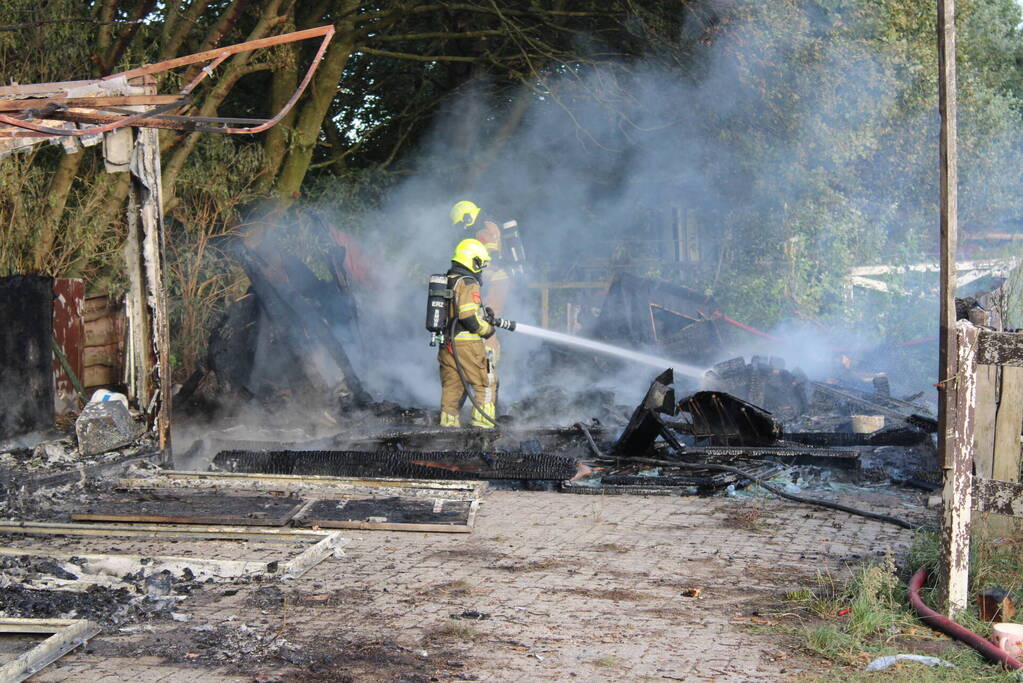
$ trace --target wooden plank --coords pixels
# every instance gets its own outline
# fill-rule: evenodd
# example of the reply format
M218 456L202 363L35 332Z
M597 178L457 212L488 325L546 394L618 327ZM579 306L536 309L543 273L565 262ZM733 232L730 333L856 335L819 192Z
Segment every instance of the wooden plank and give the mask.
M1023 367L1023 333L999 332L985 330L980 332L977 359L977 364L987 364L1006 365L1018 367Z
M976 397L976 353L978 328L965 321L957 323L957 352L955 381L945 391L955 399L952 412L952 433L947 442L948 450L944 464L943 515L941 546L942 592L947 613L957 615L963 612L969 605L969 563L972 502L972 478L974 431L974 408Z
M75 81L26 84L16 84L0 87L0 98L9 98L14 99L35 96L55 96L66 95L68 91L73 90L77 92L93 91L98 94L103 92L103 87L97 80L79 80Z
M1021 452L1020 436L1023 429L1023 367L1003 366L1001 389L995 422L994 449L994 457L991 478L1010 482L1019 481Z
M393 498L383 498L341 501L319 501L308 509L296 524L321 528L404 531L439 533L467 533L471 531L478 502L448 501L446 510L443 501L439 506L428 500Z
M69 626L75 625L80 620L74 619L46 619L24 618L2 617L0 620L0 632L5 633L53 633Z
M997 398L997 379L999 372L999 367L992 365L985 365L977 367L977 387L975 413L974 452L975 476L989 478L993 476L995 441L995 422Z
M344 556L343 548L350 542L341 536L339 532L333 532L283 565L281 569L281 579L288 580L299 578L328 557L340 558Z
M0 99L0 111L20 111L48 106L54 104L64 108L69 107L100 108L113 106L158 105L170 104L182 99L183 95L177 94L171 95L144 95L112 96L78 97L54 97L7 100Z
M296 539L319 539L328 533L319 530L252 526L161 525L38 522L15 520L0 520L0 533L13 533L51 535L93 536L97 537L119 536L155 538L161 537L197 539L229 539L291 542Z
M85 366L105 366L113 368L117 368L121 365L119 344L115 343L111 343L100 346L90 346L83 349L83 361Z
M84 327L85 345L87 347L103 346L119 342L119 331L113 316L104 316L86 323Z
M418 479L339 477L323 475L295 475L252 473L208 472L167 470L161 470L156 476L162 478L193 478L214 481L241 480L275 481L284 483L291 482L300 482L338 484L354 484L387 487L441 489L477 492L487 488L487 482L464 480L434 480Z
M239 560L225 560L189 557L75 553L36 549L0 547L0 556L19 557L24 555L50 557L67 561L74 559L76 564L82 566L83 571L90 574L106 574L119 577L143 570L148 574L166 570L175 575L182 575L186 570L201 581L211 578L235 578L261 576L274 574L267 562Z
M82 383L87 391L91 388L112 385L120 383L121 379L120 375L116 369L108 366L97 365L86 367L83 374Z
M973 484L973 509L979 512L987 512L1016 517L1023 517L1023 484L976 477Z
M0 667L0 679L3 683L23 681L76 647L82 645L101 630L97 624L87 620L78 620L73 624L63 628L32 649Z
M179 494L176 498L154 497L150 494L111 500L101 499L90 503L87 509L80 511L73 511L70 516L73 521L91 521L231 525L282 526L288 523L305 503L302 499L271 496L219 496L207 492L192 496Z

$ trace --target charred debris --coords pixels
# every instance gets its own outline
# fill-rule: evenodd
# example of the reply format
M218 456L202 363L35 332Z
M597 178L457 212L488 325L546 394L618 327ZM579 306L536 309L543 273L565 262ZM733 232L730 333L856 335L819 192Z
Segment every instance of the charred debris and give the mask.
M621 370L619 362L553 346L543 347L532 364L534 390L499 412L496 429L440 429L436 410L374 399L358 374L364 336L340 248L329 253L326 280L283 250L255 250L240 242L230 246L252 283L248 292L231 306L210 335L205 369L188 378L173 397L175 425L194 438L179 438L170 471L152 413L125 399L115 381L95 382L82 369L82 350L111 332L115 340L102 346L117 355L117 305L86 305L83 288L45 278L0 278L0 304L18 324L0 359L0 384L34 388L11 396L0 433L0 612L14 618L83 618L92 631L126 631L146 622L187 620L180 603L219 584L259 583L259 592L282 594L277 584L294 579L329 557L342 558L346 529L471 534L483 490L488 486L585 494L652 495L738 495L752 484L784 498L908 526L901 520L802 494L804 488L859 485L937 488L933 417L917 397L893 397L885 375L875 373L870 381L812 377L774 357L741 355L712 365L735 345L735 327L706 298L685 289L622 275L611 282L597 326L606 342L647 349L708 370L699 378L665 369L655 376L637 406L620 405L613 383L599 382ZM223 544L239 540L255 544L295 544L276 559L221 559ZM587 378L585 391L540 381L565 370ZM64 409L54 431L50 386L68 403L83 402L80 410ZM51 318L51 304L59 290L71 306ZM159 544L196 542L187 558ZM63 349L61 362L45 363L50 347ZM59 345L52 327L59 323L64 333Z
M600 388L577 392L538 383L535 391L505 409L496 430L438 429L436 411L373 401L358 378L347 351L363 343L355 301L344 270L344 249L328 255L331 278L319 280L303 262L285 256L274 262L240 244L234 250L253 283L248 295L233 305L210 337L208 371L194 375L176 396L177 410L187 418L250 405L264 406L317 397L318 434L297 424L204 431L178 459L230 473L491 481L491 485L551 488L578 493L707 494L740 489L756 479L831 480L935 489L939 480L932 436L938 425L920 396L894 397L883 373L853 383L834 378L813 379L775 356L736 357L711 365L699 382L686 377L678 387L671 368L656 376L643 400L632 409L617 404L615 392ZM671 353L673 357L706 367L707 360L736 344L734 321L714 312L713 301L685 288L621 274L609 284L606 306L593 325L610 341ZM556 367L570 367L597 376L615 371L615 361L549 345L533 365L537 377ZM293 359L286 364L260 363L268 355ZM553 416L562 425L536 427Z

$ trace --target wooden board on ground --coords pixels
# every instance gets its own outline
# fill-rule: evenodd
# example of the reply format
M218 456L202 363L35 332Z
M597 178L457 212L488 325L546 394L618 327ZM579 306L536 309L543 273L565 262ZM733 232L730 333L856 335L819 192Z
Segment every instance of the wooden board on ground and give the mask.
M291 497L269 496L234 496L220 495L212 492L192 495L175 492L171 494L150 493L97 500L84 509L72 512L71 519L75 521L103 521L239 525L254 526L282 526L288 523L306 502L302 499Z
M479 498L489 485L486 481L472 481L450 480L443 481L389 478L362 478L242 473L172 471L161 471L150 477L121 478L118 483L120 488L145 490L174 489L220 489L236 491L279 492L321 498L333 495L358 496L389 494L401 497L418 497L441 498L456 500L473 500Z
M97 624L87 620L41 619L25 619L3 618L0 622L0 631L16 633L54 633L37 646L0 666L0 681L6 683L24 680L76 647L82 645L101 630Z
M298 526L329 528L453 533L467 533L472 530L479 501L456 501L440 499L402 498L392 497L349 500L319 500L312 503L294 522Z

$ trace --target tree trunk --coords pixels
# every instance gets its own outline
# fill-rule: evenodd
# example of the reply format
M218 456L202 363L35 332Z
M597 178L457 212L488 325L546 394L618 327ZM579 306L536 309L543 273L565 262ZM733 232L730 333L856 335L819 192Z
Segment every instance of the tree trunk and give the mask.
M253 52L236 54L228 63L224 72L220 79L207 95L198 113L202 116L215 116L220 106L240 78L250 72L249 65ZM186 135L181 143L174 145L169 159L163 168L162 183L165 212L175 205L175 187L178 176L185 162L197 144L200 133L193 132ZM245 40L250 41L265 37L282 21L278 13L282 0L271 0L264 8L259 20Z
M354 48L356 11L359 6L359 0L342 0L338 12L344 18L336 24L337 33L315 74L297 117L292 145L288 150L275 185L276 195L285 206L299 196L302 182L310 166L313 152L326 114L335 95L341 75Z
M33 247L33 271L39 273L44 271L47 258L53 248L56 236L56 229L60 225L70 191L85 153L82 149L73 155L64 153L48 186L44 201L46 206L38 219L41 229Z

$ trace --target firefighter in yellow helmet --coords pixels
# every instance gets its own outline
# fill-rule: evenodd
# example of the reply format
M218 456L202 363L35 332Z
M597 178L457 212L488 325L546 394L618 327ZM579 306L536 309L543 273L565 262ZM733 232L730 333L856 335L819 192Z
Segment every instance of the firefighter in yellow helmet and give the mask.
M489 253L478 239L465 239L458 244L452 257L451 267L447 273L448 288L452 293L448 316L452 323L450 333L438 353L439 371L441 383L441 406L440 425L446 427L460 427L459 412L466 398L466 392L459 371L459 366L475 398L471 426L492 428L496 419L495 392L497 382L495 368L484 346L484 341L493 337L497 327L514 330L515 322L503 321L484 306L480 292L483 271L491 261Z
M465 232L467 237L472 236L484 245L490 255L498 262L488 273L486 289L486 299L490 308L497 317L503 315L511 284L511 272L500 264L502 247L501 230L497 224L487 219L486 214L473 202L464 200L456 203L451 209L450 216L452 223L456 230L460 228ZM500 363L501 349L500 341L495 335L483 341L491 366L495 367ZM493 389L496 402L498 388L495 383Z
M472 237L481 242L491 256L497 263L488 273L486 291L488 304L498 317L503 313L510 286L510 271L501 265L502 249L501 230L497 224L487 218L486 214L472 201L458 201L452 208L450 214L453 227L463 229L466 237Z

